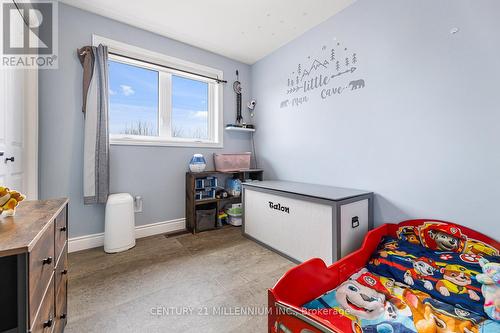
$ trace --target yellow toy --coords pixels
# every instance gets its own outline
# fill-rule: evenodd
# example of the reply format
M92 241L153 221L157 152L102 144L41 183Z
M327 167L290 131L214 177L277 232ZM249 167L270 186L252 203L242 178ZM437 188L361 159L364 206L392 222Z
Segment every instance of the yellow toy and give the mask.
M11 190L6 187L0 186L0 216L15 216L15 210L19 203L20 202L25 199L25 196L20 193L16 191Z

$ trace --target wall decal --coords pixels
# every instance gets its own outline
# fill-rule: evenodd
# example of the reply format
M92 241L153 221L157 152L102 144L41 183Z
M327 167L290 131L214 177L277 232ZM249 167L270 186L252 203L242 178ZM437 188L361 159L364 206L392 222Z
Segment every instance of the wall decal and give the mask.
M280 103L280 108L299 106L310 101L310 99L316 97L312 94L318 91L317 95L323 99L344 93L361 89L365 87L365 79L353 78L346 82L341 82L344 75L351 76L357 69L359 60L356 52L349 52L348 48L341 45L340 41L334 40L334 45L330 47L326 45L322 46L318 56L314 56L308 55L305 62L297 64L296 69L292 71L287 79L287 84L286 93L289 97Z
M362 79L358 79L360 80L351 81L349 84L350 87L351 85L351 90L357 89L360 88L364 88L365 84L364 80Z

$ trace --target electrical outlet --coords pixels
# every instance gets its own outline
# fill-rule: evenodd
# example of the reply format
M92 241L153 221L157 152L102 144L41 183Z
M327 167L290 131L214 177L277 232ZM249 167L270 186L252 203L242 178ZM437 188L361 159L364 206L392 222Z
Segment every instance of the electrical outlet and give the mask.
M139 213L143 211L143 200L141 196L135 196L134 201L134 211L135 213Z

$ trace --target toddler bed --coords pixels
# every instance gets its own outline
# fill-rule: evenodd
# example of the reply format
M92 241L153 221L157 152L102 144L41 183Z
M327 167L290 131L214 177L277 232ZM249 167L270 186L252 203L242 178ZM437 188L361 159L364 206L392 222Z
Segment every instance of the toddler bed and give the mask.
M497 241L468 228L448 222L435 220L413 220L395 224L386 224L369 231L361 248L328 267L321 259L311 259L289 270L268 293L268 331L289 333L332 332L462 332L500 332L500 324L490 319L484 311L485 300L481 292L481 285L475 277L482 272L480 261L500 262L499 251L500 245Z

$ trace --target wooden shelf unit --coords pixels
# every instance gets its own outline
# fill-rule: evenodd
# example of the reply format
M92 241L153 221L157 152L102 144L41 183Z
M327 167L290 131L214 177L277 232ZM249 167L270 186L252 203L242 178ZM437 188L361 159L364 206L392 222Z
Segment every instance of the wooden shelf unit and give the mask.
M233 203L241 203L241 197L231 197L219 199L215 198L211 199L195 200L196 186L195 188L197 178L203 178L213 176L218 178L219 188L225 188L225 179L230 178L236 178L241 180L242 182L246 179L259 180L259 181L263 180L263 169L246 169L243 170L227 172L213 171L206 171L198 173L186 172L186 228L189 232L196 233L196 209L211 209L215 208L218 213L226 204Z

